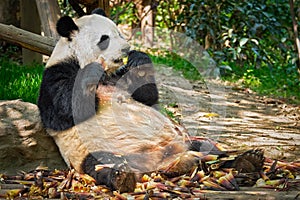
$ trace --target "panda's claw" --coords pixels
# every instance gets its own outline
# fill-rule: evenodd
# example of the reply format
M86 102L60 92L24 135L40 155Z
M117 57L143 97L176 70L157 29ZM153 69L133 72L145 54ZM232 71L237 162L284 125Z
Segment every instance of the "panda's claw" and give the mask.
M87 85L83 88L85 88L84 93L86 96L95 94L97 89L97 85L91 84L93 85Z

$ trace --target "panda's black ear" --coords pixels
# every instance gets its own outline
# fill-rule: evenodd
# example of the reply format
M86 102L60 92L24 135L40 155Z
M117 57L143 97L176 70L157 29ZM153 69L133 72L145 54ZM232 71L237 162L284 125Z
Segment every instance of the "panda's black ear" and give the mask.
M62 16L58 21L56 25L57 33L63 37L69 38L68 39L70 42L71 40L71 33L78 30L78 26L75 23L71 17L67 16Z
M101 15L105 17L107 17L107 16L104 10L100 8L97 8L93 10L91 14L96 14Z

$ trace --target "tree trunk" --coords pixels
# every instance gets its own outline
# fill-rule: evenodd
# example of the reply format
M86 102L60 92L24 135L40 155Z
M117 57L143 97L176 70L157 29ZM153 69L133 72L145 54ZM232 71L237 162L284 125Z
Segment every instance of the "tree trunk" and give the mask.
M293 28L295 41L295 46L297 51L298 57L298 61L297 63L299 76L300 74L300 43L298 33L298 26L297 22L295 18L294 5L294 0L289 0L290 6L290 11L293 24Z
M143 12L141 24L142 35L144 44L149 47L153 46L154 34L153 12L151 8L151 5L146 5L143 10Z
M109 0L98 0L98 7L103 9L108 17L110 16L110 11Z
M0 23L7 24L11 24L18 27L20 26L20 0L0 0ZM10 46L6 41L1 40L0 42L0 46L5 50L6 48ZM14 12L11 11L13 10Z
M154 24L155 26L154 17L153 6L155 3L155 1L153 0L136 0L135 2L136 8L137 8L141 26L140 26L142 34L142 40L144 45L149 47L153 46L154 34Z
M21 0L21 24L21 28L28 31L39 34L41 33L41 25L37 9L35 0ZM42 55L38 53L23 48L22 50L22 54L23 64L30 64L33 62L42 63Z
M59 36L57 32L56 31L56 23L61 15L58 3L57 1L49 0L35 0L38 10L43 31L45 36L52 37L57 40L59 39Z
M74 10L78 13L79 16L83 16L85 14L83 10L79 5L80 4L84 5L86 8L86 14L90 14L94 9L98 8L102 8L105 12L108 17L110 14L109 0L69 0L70 5L72 6Z
M1 12L0 19L0 23L9 24L11 24L15 26L19 26L20 24L19 19L20 9L19 0L1 0L0 3L0 14ZM13 13L12 11L13 9Z

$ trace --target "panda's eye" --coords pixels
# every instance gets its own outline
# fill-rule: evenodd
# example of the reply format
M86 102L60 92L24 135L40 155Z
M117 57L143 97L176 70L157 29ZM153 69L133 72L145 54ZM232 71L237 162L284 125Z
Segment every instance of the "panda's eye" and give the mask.
M98 45L101 50L103 50L107 49L109 45L110 39L108 35L102 35L100 40L97 45Z

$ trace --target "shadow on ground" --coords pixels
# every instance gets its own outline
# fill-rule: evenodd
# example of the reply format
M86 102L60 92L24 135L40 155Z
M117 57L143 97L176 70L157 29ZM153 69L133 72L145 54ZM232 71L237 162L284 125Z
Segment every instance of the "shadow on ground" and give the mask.
M168 107L179 120L188 130L191 135L197 135L211 138L220 143L226 148L235 150L244 149L261 148L265 149L265 156L275 159L284 159L288 161L294 161L300 158L300 106L287 104L281 100L259 96L248 90L226 85L221 81L190 82L184 79L180 73L175 72L168 68L157 66L157 81L160 89L161 105L171 105Z

